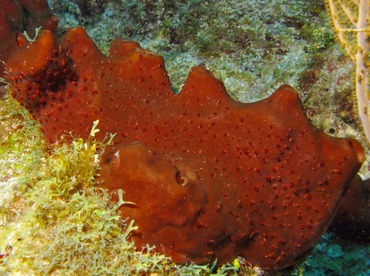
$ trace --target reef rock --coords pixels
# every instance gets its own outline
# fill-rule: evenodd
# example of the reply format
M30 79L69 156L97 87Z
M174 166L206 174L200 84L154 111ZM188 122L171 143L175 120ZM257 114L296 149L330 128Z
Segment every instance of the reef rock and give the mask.
M101 160L100 185L109 189L116 201L121 188L124 192L124 200L135 203L123 205L120 210L122 216L134 219L139 227L133 237L139 247L149 243L156 246L157 251L171 256L176 263L190 262L205 263L216 258L220 264L229 261L240 254L250 263L266 269L277 270L294 264L311 250L331 221L341 197L363 161L363 150L355 140L331 138L312 126L306 117L296 92L290 86L282 86L272 96L257 103L244 104L231 100L222 83L203 67L193 67L180 94L173 93L162 58L154 53L144 50L136 43L115 40L111 46L109 57L103 55L81 27L67 32L58 43L50 32L44 31L35 43L20 47L8 60L6 65L13 94L41 122L46 138L52 142L64 133L87 138L94 121L99 119L100 139L108 132L117 133L115 146L107 149Z

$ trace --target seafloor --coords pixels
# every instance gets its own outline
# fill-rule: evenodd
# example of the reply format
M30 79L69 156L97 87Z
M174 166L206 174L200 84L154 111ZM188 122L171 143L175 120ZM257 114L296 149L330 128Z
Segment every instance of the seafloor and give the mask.
M244 102L256 101L269 95L282 84L289 84L298 90L308 116L317 127L330 135L341 137L353 137L364 142L363 135L359 129L353 98L353 64L336 40L323 0L242 0L209 1L199 0L186 1L82 0L48 0L59 20L59 29L62 34L66 28L80 25L84 26L103 52L107 52L111 40L116 37L137 41L145 48L157 52L164 56L166 67L175 91L179 90L192 66L202 64L212 71L216 77L222 79L229 93L234 99ZM308 258L285 275L370 275L370 247L368 243L337 235L329 231L320 241ZM364 178L370 175L367 162L360 171Z

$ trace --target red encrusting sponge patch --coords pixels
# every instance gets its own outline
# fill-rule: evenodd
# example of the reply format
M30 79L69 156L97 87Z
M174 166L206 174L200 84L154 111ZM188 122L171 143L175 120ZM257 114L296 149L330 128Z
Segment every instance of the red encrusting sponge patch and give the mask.
M136 204L120 207L122 216L134 219L139 228L133 237L137 245L154 244L157 251L171 256L176 263L192 261L200 264L216 258L220 264L229 261L240 254L251 263L266 269L277 270L294 264L311 250L329 224L348 185L363 161L363 150L355 140L331 138L312 126L307 119L296 92L291 87L282 86L272 96L257 103L244 104L231 100L222 83L203 67L193 67L181 92L174 95L161 57L140 47L137 43L115 40L112 44L109 58L103 55L81 27L68 31L58 43L50 32L44 31L36 42L19 47L6 63L13 94L41 122L46 137L51 143L67 132L87 139L94 121L99 119L100 139L108 132L116 133L115 146L108 148L102 158L98 181L102 187L109 189L116 201L120 189L125 190L124 199Z

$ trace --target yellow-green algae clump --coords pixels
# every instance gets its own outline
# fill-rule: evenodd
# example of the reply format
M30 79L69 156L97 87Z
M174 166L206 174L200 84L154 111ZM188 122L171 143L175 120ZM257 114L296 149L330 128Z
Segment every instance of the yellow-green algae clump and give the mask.
M28 112L13 99L9 90L1 100L0 117L0 273L42 274L103 275L109 274L118 275L211 275L214 265L204 266L193 265L177 266L168 257L154 253L153 248L149 244L143 251L137 252L134 244L130 239L130 232L137 227L132 220L122 220L116 211L119 205L111 203L106 190L96 187L95 178L99 165L99 154L108 145L92 140L97 128L94 124L90 137L87 141L74 138L72 143L59 142L54 145L45 144L39 123L34 121ZM236 275L240 273L252 275L259 272L243 268L237 270L238 264L235 260L233 265L226 265L218 269L214 275ZM123 198L119 204L125 204Z

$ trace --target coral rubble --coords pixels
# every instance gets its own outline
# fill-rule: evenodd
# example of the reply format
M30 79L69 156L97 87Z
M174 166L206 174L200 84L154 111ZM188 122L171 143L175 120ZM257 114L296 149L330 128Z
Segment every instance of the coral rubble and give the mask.
M99 181L118 201L120 188L126 192L124 199L134 204L124 204L120 210L123 217L129 217L137 221L139 228L133 237L139 247L149 243L156 245L159 252L167 254L176 262L194 261L201 264L216 257L221 264L240 254L252 263L266 269L280 269L295 263L313 247L331 221L339 201L363 160L363 150L355 140L331 138L323 134L308 122L296 93L291 87L283 86L268 98L258 103L244 104L233 101L227 94L222 83L203 67L193 67L181 92L174 95L161 57L140 47L135 43L116 40L112 43L109 57L104 56L81 28L69 30L58 43L50 31L43 31L36 42L19 47L6 64L13 95L41 122L46 138L54 142L62 133L71 132L76 136L87 138L93 121L100 120L100 138L108 132L117 133L115 141L117 145L103 156Z

